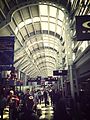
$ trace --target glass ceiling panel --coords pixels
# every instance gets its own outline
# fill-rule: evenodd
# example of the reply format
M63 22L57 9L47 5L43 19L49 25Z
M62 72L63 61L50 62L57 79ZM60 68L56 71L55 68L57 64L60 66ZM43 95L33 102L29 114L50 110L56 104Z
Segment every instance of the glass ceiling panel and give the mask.
M58 20L58 25L61 26L62 26L62 21Z
M48 21L48 17L43 16L42 18L41 16L41 21Z
M43 45L44 43L44 47L45 47L49 46L48 42L44 42Z
M35 46L37 44L38 44L42 43L41 39L40 41L36 41L34 42L27 41L27 43L26 43L29 48ZM32 40L31 39L31 41L32 41Z
M43 53L45 54L45 56L49 56L50 55L48 52ZM51 54L52 55L52 54Z
M47 49L45 49L45 53L48 53L50 51Z
M35 50L36 49L38 48L38 44L36 44L33 46Z
M57 8L50 6L50 16L57 18L56 17ZM53 12L52 13L52 11L53 11Z
M54 64L50 63L52 62L47 61L46 64L47 66L51 66L54 67Z
M15 34L17 34L19 29L17 28L19 27L16 27L15 32Z
M33 46L27 48L31 51L33 51Z
M22 22L18 25L19 29L23 27L25 25L24 22Z
M41 42L40 44L39 42L39 47L43 47L43 42Z
M49 44L50 47L53 48L53 44Z
M50 22L55 23L56 22L56 18L53 18L51 17L49 18Z
M57 28L56 33L61 34L62 34L62 28L59 26L57 26Z
M41 26L42 30L48 30L48 22L41 22Z
M50 23L50 31L54 31L55 33L55 24Z
M33 20L33 22L39 22L40 20L40 18L39 17L35 17L31 20Z
M40 15L43 15L48 16L48 6L46 5L39 5Z
M64 18L64 13L60 10L59 11L58 20L59 18L62 22Z
M26 25L32 23L32 19L26 19L25 22Z
M43 35L43 39L45 40L48 40L48 35Z
M26 31L25 27L23 27L20 29L20 31L24 37L25 36L27 35L27 31Z
M35 55L36 54L39 58L41 54L42 55L45 53L43 51L39 52L36 51Z
M26 51L28 55L29 56L30 56L30 52L27 48Z

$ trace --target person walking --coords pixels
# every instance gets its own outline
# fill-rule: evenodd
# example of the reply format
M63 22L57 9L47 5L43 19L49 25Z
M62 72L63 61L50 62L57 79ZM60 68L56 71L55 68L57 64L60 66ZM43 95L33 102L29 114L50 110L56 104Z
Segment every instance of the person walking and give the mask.
M45 88L43 95L44 100L45 104L45 108L47 106L48 94Z
M36 112L35 114L33 107L34 109L34 100L33 96L29 96L27 100L26 102L25 100L24 113L23 120L27 120L25 119L30 120L39 120L39 116L37 114L36 116Z
M38 100L41 105L42 96L41 91L42 90L38 90Z
M1 120L3 120L3 113L4 109L6 106L7 101L6 97L2 94L0 96L0 108Z
M9 106L9 120L16 120L18 116L18 112L17 111L19 104L19 98L15 95L13 90L10 90L10 93L8 97L7 98L7 103Z

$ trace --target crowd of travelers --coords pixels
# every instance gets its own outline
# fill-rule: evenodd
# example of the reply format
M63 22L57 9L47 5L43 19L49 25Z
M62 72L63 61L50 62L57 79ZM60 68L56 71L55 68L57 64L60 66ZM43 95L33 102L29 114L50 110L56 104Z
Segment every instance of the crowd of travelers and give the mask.
M43 88L43 90L39 89L38 90L32 89L30 92L30 89L26 89L26 90L25 92L21 91L20 90L19 92L17 88L15 91L11 89L10 88L9 93L5 94L5 93L0 96L1 97L0 100L1 119L2 120L3 120L3 112L5 107L8 107L9 109L9 120L39 120L39 119L41 115L41 110L37 108L37 105L42 103L43 100L44 103L46 108L49 104L50 105L52 106L54 111L53 120L60 120L61 117L61 120L68 120L68 118L66 110L65 103L62 96L62 92L60 90L56 89L48 88L50 89Z

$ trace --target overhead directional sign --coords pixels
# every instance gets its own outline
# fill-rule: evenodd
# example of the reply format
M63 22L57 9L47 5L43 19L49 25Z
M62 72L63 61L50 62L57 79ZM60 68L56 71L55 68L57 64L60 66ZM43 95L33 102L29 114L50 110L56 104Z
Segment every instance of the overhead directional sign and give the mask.
M90 15L84 15L82 16L76 16L76 37L77 41L85 41L90 40Z
M0 36L0 66L5 65L12 65L14 61L14 41L15 37L13 36Z
M53 75L56 76L62 76L67 75L67 70L55 70L54 72L53 70Z

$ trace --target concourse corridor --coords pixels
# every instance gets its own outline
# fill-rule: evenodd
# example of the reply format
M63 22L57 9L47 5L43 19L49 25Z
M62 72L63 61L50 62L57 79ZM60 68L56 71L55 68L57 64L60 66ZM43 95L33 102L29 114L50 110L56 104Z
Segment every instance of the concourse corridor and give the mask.
M33 120L90 120L90 0L0 0L0 120L31 120L36 117L37 118ZM37 114L37 108L42 112L41 116ZM49 105L47 101L49 95ZM41 99L43 95L43 100Z

